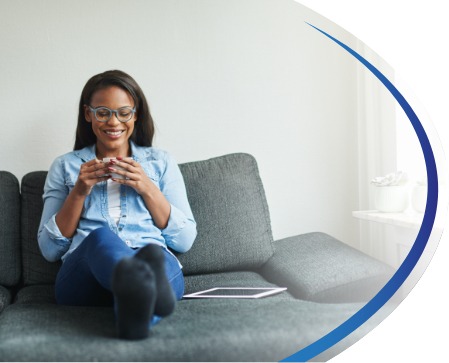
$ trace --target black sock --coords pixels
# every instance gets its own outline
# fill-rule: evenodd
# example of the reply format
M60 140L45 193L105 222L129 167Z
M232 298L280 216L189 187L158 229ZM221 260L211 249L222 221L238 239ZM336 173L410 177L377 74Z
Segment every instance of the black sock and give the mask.
M135 256L138 259L143 260L149 264L154 272L156 278L157 296L154 313L162 317L170 315L174 310L176 302L176 298L172 288L167 278L165 268L165 257L161 246L153 244L150 244L140 249Z
M132 258L123 258L117 265L113 274L112 290L115 298L118 335L121 338L134 340L147 338L149 332L149 324L154 312L154 308L156 299L156 286L155 275L151 268L145 262Z

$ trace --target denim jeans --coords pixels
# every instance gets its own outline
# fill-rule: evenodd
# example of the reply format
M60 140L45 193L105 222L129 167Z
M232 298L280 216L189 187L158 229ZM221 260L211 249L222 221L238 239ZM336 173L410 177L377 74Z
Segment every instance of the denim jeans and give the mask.
M64 261L57 275L55 287L56 300L58 304L82 306L113 306L113 295L111 291L112 277L115 266L121 259L133 256L138 250L129 247L114 233L108 227L104 227L91 232L83 241ZM161 246L165 254L165 262L166 274L177 299L181 300L184 293L184 279L182 271L176 258ZM154 316L151 325L159 321L160 317Z

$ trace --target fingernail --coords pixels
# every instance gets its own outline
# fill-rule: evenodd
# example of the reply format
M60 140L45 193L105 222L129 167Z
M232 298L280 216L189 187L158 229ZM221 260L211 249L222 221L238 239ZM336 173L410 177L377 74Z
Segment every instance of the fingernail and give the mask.
M122 160L123 158L121 156L117 156L117 160Z

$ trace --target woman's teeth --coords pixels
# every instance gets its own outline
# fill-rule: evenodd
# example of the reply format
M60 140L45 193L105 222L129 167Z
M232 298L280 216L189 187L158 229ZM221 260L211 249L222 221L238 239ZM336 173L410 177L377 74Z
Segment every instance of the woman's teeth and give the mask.
M124 132L124 130L120 131L105 131L105 132L107 135L118 136Z

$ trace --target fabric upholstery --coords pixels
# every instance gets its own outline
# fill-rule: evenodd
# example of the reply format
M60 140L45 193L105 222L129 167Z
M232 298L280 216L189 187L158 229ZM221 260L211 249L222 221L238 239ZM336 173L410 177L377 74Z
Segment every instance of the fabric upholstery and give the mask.
M234 271L236 272L231 272L211 274L191 275L185 277L185 294L192 293L216 287L270 287L277 286L265 280L259 273L245 271ZM55 297L54 285L34 285L22 288L18 293L15 300L16 303L25 304L43 303L56 304ZM288 292L282 294L288 295Z
M30 285L32 286L27 286L19 290L15 298L14 303L23 304L56 304L55 293L55 289L54 285Z
M275 254L261 270L262 275L268 280L279 285L285 285L291 287L288 291L298 298L320 302L329 302L333 303L355 301L366 301L372 298L385 284L395 271L387 265L370 257L324 233L310 233L280 240L275 242L276 250Z
M11 173L4 171L0 171L0 261L0 284L7 286L13 286L19 282L21 274L20 247L20 200L19 183L16 177Z
M259 267L271 257L273 253L271 226L267 202L255 159L251 155L239 153L227 155L207 160L189 163L180 165L184 178L191 207L197 223L198 234L192 249L185 254L179 256L186 275L191 274L221 272L226 271L251 269Z
M42 198L44 185L47 172L42 171L38 171L27 174L22 178L21 189L22 198L21 202L22 212L21 224L22 236L22 249L23 279L25 285L44 284L51 284L54 282L61 263L49 263L43 257L39 249L37 241L37 234L43 207L43 202Z
M173 315L164 319L153 328L149 338L139 341L126 341L115 338L115 330L113 308L105 308L61 306L50 304L15 304L8 306L0 316L0 356L7 361L229 361L278 361L294 353L327 333L346 320L361 307L357 304L321 304L287 298L282 294L258 300L215 299L201 300L186 300L179 302ZM379 322L374 316L372 321L362 326L358 331L347 338L340 350L350 345ZM321 358L325 360L340 352L331 347Z
M11 294L9 290L2 286L0 286L0 314L6 306L11 302Z

